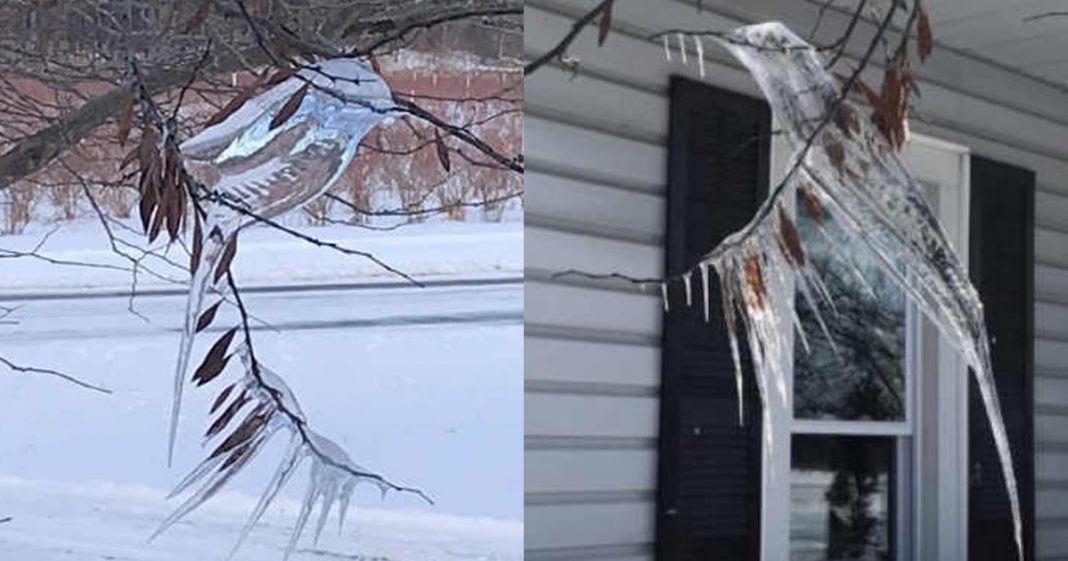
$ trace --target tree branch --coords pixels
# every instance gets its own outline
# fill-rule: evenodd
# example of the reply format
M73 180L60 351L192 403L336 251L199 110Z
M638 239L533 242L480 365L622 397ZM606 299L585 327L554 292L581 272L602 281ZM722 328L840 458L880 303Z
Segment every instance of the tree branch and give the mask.
M14 372L49 375L60 378L67 381L84 388L106 394L111 394L112 390L86 382L72 376L55 370L33 367L19 365L1 356L0 357L0 362ZM1 523L7 520L0 520Z
M602 0L600 3L587 13L575 21L567 35L550 50L527 64L524 68L524 75L527 76L533 73L550 61L563 55L571 44L576 40L581 31L608 7L611 5L614 0Z

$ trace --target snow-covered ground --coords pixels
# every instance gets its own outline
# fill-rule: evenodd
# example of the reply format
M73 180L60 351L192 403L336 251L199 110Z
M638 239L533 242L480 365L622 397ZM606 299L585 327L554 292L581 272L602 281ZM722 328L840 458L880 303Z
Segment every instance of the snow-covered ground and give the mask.
M383 500L372 488L360 489L340 536L333 516L317 547L307 531L292 560L339 559L407 561L463 559L512 560L522 559L522 233L520 224L436 224L379 234L339 227L304 230L355 249L365 250L418 277L437 280L425 290L404 285L361 259L307 246L274 232L254 229L242 237L235 268L258 326L254 335L261 360L287 379L315 428L338 441L360 463L430 493L437 503L429 507L410 496L390 495ZM281 454L281 442L273 443L220 495L152 543L144 540L177 503L163 499L168 489L203 456L198 437L206 426L208 405L222 384L187 391L174 469L165 466L167 408L183 298L179 286L141 273L133 307L143 318L129 311L130 272L49 264L38 258L6 259L0 270L0 305L20 307L0 328L0 355L19 363L60 370L113 389L113 395L97 394L48 376L0 373L0 520L0 561L177 560L224 559ZM308 476L301 471L234 559L280 560ZM90 224L57 230L39 251L48 258L129 266L95 238ZM29 250L42 239L40 232L0 239L0 249ZM153 267L181 280L181 271L152 258ZM233 316L229 312L215 323L224 327ZM174 248L175 261L187 260Z

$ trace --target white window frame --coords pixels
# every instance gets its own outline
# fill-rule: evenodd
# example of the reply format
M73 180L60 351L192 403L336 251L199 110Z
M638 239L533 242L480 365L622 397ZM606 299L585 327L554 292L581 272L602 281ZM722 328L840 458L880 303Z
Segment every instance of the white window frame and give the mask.
M790 470L792 433L909 436L911 469L898 469L905 476L898 486L899 523L908 522L899 533L898 552L907 547L909 555L898 555L907 560L967 561L968 393L966 365L952 346L910 302L906 309L906 420L887 422L863 421L794 420L793 415L793 353L784 358L789 400L769 399L772 447L763 446L763 470L761 559L765 561L788 561L789 555ZM966 147L914 133L900 156L914 177L928 189L943 228L966 268L968 255L969 151ZM772 142L772 185L776 185L787 167L790 154L780 137ZM793 350L792 341L785 348Z

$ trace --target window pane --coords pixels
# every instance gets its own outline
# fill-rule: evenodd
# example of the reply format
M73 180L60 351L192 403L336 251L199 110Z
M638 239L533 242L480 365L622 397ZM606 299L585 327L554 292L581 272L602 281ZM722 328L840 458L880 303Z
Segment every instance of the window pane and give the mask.
M820 275L837 310L837 314L823 305L820 309L838 353L832 348L808 304L800 294L795 301L811 351L807 353L798 338L794 355L795 419L816 419L896 421L905 419L905 296L880 269L866 248L847 241L840 227L829 220L823 224L826 234L820 232L814 220L803 210L798 213L799 233L805 241L809 258ZM844 258L852 259L855 268L844 262Z
M791 561L891 561L893 557L893 521L896 515L894 496L894 473L895 437L877 436L794 435L792 441L790 535Z

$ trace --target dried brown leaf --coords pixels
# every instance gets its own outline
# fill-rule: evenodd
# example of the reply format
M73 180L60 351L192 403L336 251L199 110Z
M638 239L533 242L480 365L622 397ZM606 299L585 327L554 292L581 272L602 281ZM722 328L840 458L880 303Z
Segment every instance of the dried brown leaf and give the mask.
M237 245L237 236L233 235L225 247L219 262L214 272L214 278L213 282L217 282L229 271L231 263L236 255Z
M267 79L264 85L268 87L279 84L292 76L297 72L297 68L281 68Z
M117 127L117 138L120 146L124 146L130 132L133 117L134 105L132 96L126 96L123 100L121 106L120 116Z
M168 160L167 170L164 176L163 185L164 192L168 193L167 199L168 203L166 209L167 213L165 218L166 225L171 241L177 239L184 209L182 205L183 201L179 184L177 165L176 161L172 158Z
M860 128L859 119L851 104L843 103L838 108L835 113L835 125L845 134L847 138L851 138L855 132L859 132Z
M157 133L154 127L147 125L142 126L140 142L138 149L138 155L141 171L144 172L150 165L152 161L158 158L157 137Z
M180 173L176 177L176 188L177 202L176 206L179 211L178 219L178 223L184 233L187 222L186 215L189 208L188 201L188 192L186 188L185 179Z
M269 129L273 130L287 121L298 109L309 88L310 84L306 84L302 87L290 97L271 121Z
M201 25L203 24L209 14L213 0L203 0L194 14L183 26L183 33L190 33Z
M163 184L164 176L154 175L151 179L155 185L153 187L158 194L158 204L148 232L149 241L154 242L162 230L165 218L171 213L171 207L173 204L173 190L168 188Z
M598 46L602 46L604 43L611 29L612 23L612 13L614 2L614 0L607 0L603 7L599 23L598 38Z
M196 382L199 387L209 382L219 375L224 369L229 359L226 353L238 328L234 327L229 330L213 344L203 361L194 374L192 380Z
M154 197L143 196L139 205L139 215L141 219L144 233L148 233L152 219L152 215L156 208L156 201Z
M199 332L208 327L212 323L221 304L222 300L219 301L205 311L198 319L195 332Z
M193 245L190 260L190 271L194 275L199 267L203 248L203 240L202 235L201 220L198 212L194 211L194 230L192 243Z
M917 32L917 49L921 62L925 61L933 52L933 35L930 22L929 17L922 3L917 2L918 11Z
M205 124L205 128L210 127L223 121L239 109L250 99L254 96L261 86L258 82L242 90L217 112L209 118Z
M447 173L451 171L451 164L449 151L441 135L439 130L435 129L435 144L437 157L442 167L445 171Z
M875 109L877 110L882 104L882 97L876 92L865 82L863 80L857 79L853 84L853 89L860 92L864 97L867 103Z
M159 161L156 159L149 162L147 169L143 169L141 175L139 185L141 199L139 203L139 212L144 232L148 233L153 213L156 209L159 202L160 195L159 190Z

